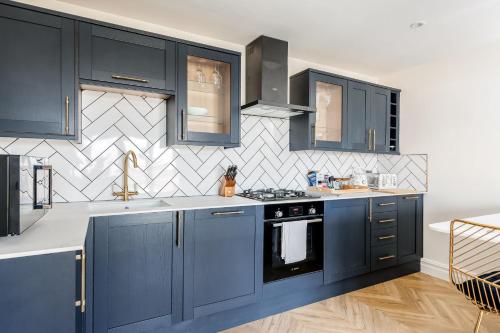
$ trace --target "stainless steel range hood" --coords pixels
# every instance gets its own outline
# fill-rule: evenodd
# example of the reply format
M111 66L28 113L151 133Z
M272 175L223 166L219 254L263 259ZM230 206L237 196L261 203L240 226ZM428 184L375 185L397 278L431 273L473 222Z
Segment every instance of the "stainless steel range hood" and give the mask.
M306 113L315 112L315 108L307 106L287 104L288 84L288 42L264 36L260 36L246 47L246 104L241 107L241 115L247 115L278 118L288 118Z

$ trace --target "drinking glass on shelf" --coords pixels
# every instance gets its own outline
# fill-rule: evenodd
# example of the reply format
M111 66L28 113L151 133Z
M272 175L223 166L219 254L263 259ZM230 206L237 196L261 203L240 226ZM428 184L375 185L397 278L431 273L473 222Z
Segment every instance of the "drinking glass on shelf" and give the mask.
M199 84L204 85L206 82L206 78L204 72L203 72L200 64L198 62L198 66L196 72L196 80Z
M217 65L214 65L214 69L212 73L212 81L214 85L217 89L220 89L222 82L222 76L220 73Z

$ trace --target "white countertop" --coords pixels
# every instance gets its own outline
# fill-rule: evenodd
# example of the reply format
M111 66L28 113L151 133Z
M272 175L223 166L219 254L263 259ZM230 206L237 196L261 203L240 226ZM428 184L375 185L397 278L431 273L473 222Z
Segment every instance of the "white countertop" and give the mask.
M478 223L482 224L496 227L500 227L500 214L490 214L492 215L487 215L472 217L464 218L460 220L464 220ZM447 221L445 222L441 222L429 224L429 228L432 230L443 233L450 233L450 225L451 221Z
M84 245L90 217L171 211L177 211L240 206L252 206L266 204L274 204L278 202L262 202L237 196L229 198L218 196L195 196L193 197L181 197L135 200L130 201L134 208L124 209L125 203L117 201L101 202L60 203L53 206L49 213L19 236L0 237L0 259L5 259L24 256L51 253L82 250ZM334 200L401 195L404 194L395 194L375 192L343 194L341 196L325 194L316 200ZM287 200L287 203L293 202L310 201L311 199ZM164 201L169 205L159 206L155 205L160 201Z

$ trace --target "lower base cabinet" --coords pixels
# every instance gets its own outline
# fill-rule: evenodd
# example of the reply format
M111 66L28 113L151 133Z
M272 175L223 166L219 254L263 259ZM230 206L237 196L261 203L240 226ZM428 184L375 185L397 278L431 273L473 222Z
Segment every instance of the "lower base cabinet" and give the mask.
M262 207L253 206L219 209L200 210L190 213L186 213L184 235L185 244L184 261L184 298L185 306L184 319L190 319L241 306L256 301L261 294L262 286L262 244L263 238Z
M398 243L398 263L404 263L420 259L423 255L423 196L421 195L398 196L398 229L397 233Z
M79 307L74 304L79 298L80 275L81 263L75 259L79 252L67 252L30 256L0 260L0 283L1 287L0 308L0 332L5 333L35 333L46 332L57 333L80 332L81 328L82 314Z
M324 283L328 284L351 277L364 274L370 272L370 224L368 220L369 208L367 199L353 199L351 200L343 200L325 201L324 214Z
M423 195L409 195L407 196L391 196L366 199L357 199L325 201L324 230L324 283L328 284L367 273L419 260L422 256L423 241L422 237L423 219Z
M176 310L180 311L182 302L178 301L182 287L181 275L182 271L182 248L178 246L177 224L173 212L161 213L135 214L94 218L94 244L93 313L93 333L160 332L169 327L176 319Z

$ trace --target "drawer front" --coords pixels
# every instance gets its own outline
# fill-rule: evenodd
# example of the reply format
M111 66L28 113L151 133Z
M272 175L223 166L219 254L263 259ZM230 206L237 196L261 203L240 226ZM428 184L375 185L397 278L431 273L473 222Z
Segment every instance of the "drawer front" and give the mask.
M375 212L397 211L397 197L382 197L380 198L373 198L372 201L372 211Z
M371 245L372 247L377 246L382 246L391 244L395 244L397 240L397 228L395 227L391 227L387 228L383 228L374 230L372 230L372 238Z
M395 227L397 226L397 211L390 211L388 212L384 212L374 213L372 219L371 227L372 231L375 230L382 228Z
M388 245L376 247L372 248L371 255L371 269L372 271L393 266L397 264L397 247L396 243Z
M175 43L167 40L99 26L81 24L80 38L81 70L81 77L97 81L109 82L122 85L137 86L165 90L174 90L175 78Z
M244 216L255 216L256 212L255 206L247 206L249 207L243 206L245 207L229 207L217 208L201 210L195 210L195 220L208 219L227 219Z

